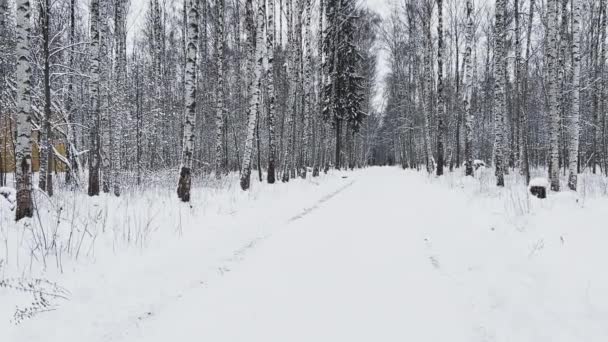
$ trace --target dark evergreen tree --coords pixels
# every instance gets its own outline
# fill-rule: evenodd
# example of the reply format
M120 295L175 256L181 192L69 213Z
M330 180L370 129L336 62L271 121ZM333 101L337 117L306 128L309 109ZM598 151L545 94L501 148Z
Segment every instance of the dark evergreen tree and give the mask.
M362 58L355 39L359 17L356 11L354 0L332 0L327 2L326 15L328 24L325 35L325 42L324 46L327 59L324 66L328 74L327 82L324 87L324 99L323 118L332 124L336 134L335 151L335 166L338 170L341 166L341 149L342 127L346 122L348 133L358 131L365 115L362 110L363 94L363 77L361 76Z

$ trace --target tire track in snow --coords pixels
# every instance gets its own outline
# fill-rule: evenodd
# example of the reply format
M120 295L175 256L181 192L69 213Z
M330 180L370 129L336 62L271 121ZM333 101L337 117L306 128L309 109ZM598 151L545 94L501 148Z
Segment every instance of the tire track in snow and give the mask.
M325 196L319 200L313 205L304 209L303 211L287 220L287 224L291 223L304 217L308 215L312 212L320 207L324 203L328 201L334 197L354 184L356 180L353 180L339 188L335 191Z
M239 248L233 251L232 255L224 260L216 268L217 272L206 277L206 279L201 280L198 284L203 288L207 287L208 283L217 277L222 277L227 273L231 272L231 266L237 264L244 260L247 254L260 243L273 236L273 232L268 233L257 237L251 240ZM301 219L318 209L324 204L354 184L356 180L353 180L343 185L336 190L324 196L309 207L307 207L297 214L288 219L283 225L279 225L277 229L284 228L293 222ZM154 304L151 309L146 311L142 314L134 317L133 324L136 326L154 316L159 307L154 308ZM186 289L175 296L175 300L178 300L184 296L184 292L189 292L193 287ZM114 341L116 338L107 334L105 337L108 341ZM132 327L123 330L122 334L123 338L132 328ZM166 306L167 304L160 307Z

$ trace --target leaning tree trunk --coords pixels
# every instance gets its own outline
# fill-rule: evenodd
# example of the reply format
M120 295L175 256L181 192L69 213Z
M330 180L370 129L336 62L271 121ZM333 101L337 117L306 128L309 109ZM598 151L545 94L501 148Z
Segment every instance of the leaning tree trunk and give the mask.
M188 16L188 36L185 85L186 91L185 121L183 133L183 139L182 158L177 193L179 198L184 202L189 202L190 198L194 143L195 138L194 133L196 106L196 77L198 41L198 22L199 18L198 11L198 0L188 0L189 7Z
M253 142L256 125L256 121L260 111L261 83L261 74L263 66L264 31L265 13L265 2L261 0L258 7L257 20L257 25L253 23L253 8L252 0L247 0L247 14L249 25L249 35L248 41L250 72L251 72L249 85L250 95L250 101L248 113L248 122L246 130L246 136L243 159L242 163L240 185L243 190L247 190L250 186L251 164L251 159L253 147ZM254 49L256 53L252 56Z
M31 163L32 159L31 146L31 128L32 122L30 98L32 85L31 82L31 75L32 71L30 61L29 40L31 29L30 25L31 7L29 0L17 0L16 31L16 51L17 59L16 72L17 88L16 92L17 110L16 131L17 129L17 140L15 148L16 173L15 174L17 196L16 219L17 221L25 217L33 217L33 212Z
M581 18L581 6L580 2L573 0L572 7L572 66L573 70L572 91L572 108L570 116L569 135L569 170L568 185L571 190L577 190L577 174L579 139L579 126L580 104L580 40Z
M497 0L495 14L495 56L494 61L495 79L494 92L495 130L494 155L497 186L504 186L504 133L505 97L505 75L504 52L505 33L506 29L504 23L505 19L504 17L506 5L506 0Z
M269 145L268 158L267 183L272 184L276 182L276 152L275 129L275 102L274 73L274 54L275 42L274 15L275 13L274 0L269 0L268 3L269 7L268 12L267 34L266 37L267 61L268 68L266 76L268 108L268 141Z
M217 74L216 99L216 130L215 153L215 176L219 179L225 170L223 154L223 148L222 144L223 140L225 114L224 101L224 0L217 0L216 9L217 9L216 26L216 52Z
M99 10L99 0L91 0L90 10L91 8L91 41L90 48L91 58L90 75L91 79L90 88L91 105L89 113L90 135L89 169L88 190L88 196L94 196L99 195L100 157L100 139L99 135L100 123L100 59Z
M465 174L468 176L473 176L473 129L472 131L473 119L471 109L472 90L473 86L472 81L472 44L474 33L474 28L473 15L474 9L473 0L467 0L466 7L466 13L467 17L466 30L465 63L464 86L464 105L463 105L465 112Z
M548 33L547 46L545 49L548 72L549 72L547 85L548 101L548 106L550 122L550 160L549 175L552 191L559 191L559 151L558 147L559 131L559 119L557 89L557 43L558 39L557 20L557 0L548 0L547 4L548 22Z

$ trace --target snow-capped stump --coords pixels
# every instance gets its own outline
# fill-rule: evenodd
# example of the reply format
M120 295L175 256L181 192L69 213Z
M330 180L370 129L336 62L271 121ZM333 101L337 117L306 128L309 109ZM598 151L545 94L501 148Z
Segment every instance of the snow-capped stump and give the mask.
M549 186L549 182L546 178L540 177L536 178L533 178L530 182L528 187L531 194L541 199L542 199L546 198L547 190Z
M14 188L6 187L0 187L0 196L5 198L8 202L10 206L10 209L13 210L15 206L16 196L16 192Z
M477 159L473 161L473 166L475 170L476 170L482 167L485 168L486 166L485 162L481 160L477 160Z

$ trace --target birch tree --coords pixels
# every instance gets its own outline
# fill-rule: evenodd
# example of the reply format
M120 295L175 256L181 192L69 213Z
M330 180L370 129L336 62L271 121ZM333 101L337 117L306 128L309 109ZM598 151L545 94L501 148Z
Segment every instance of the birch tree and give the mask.
M90 139L88 192L89 196L94 196L99 195L100 159L100 119L100 45L99 22L100 22L99 11L100 0L91 0L90 10L91 14L90 27L91 43L89 47L91 58L89 74L90 74L90 91L91 103L89 113L89 131Z
M263 64L264 33L265 11L265 2L260 0L258 7L256 24L253 23L253 7L252 0L247 0L247 15L249 23L249 30L248 47L250 54L250 79L249 83L250 97L246 132L246 136L241 174L240 184L242 189L246 190L250 188L251 161L256 122L260 112L261 83L261 79Z
M505 82L506 78L505 74L504 51L504 47L506 31L505 20L506 0L497 0L495 12L495 34L494 32L495 47L494 68L495 72L494 99L494 133L495 137L494 142L494 157L496 178L497 186L504 186L504 131L505 101Z
M216 130L215 153L215 160L216 178L220 178L225 168L223 154L223 144L225 112L224 101L224 43L224 0L217 0L216 7L217 12L216 17L216 62L217 70L216 101Z
M119 196L121 191L120 176L120 151L122 135L121 132L125 122L124 118L127 116L127 111L126 96L127 90L126 86L127 68L126 26L127 0L117 0L115 4L115 41L116 59L114 75L115 79L115 93L117 100L116 109L117 115L111 121L111 131L113 135L111 155L112 170L113 192L115 196Z
M182 162L180 168L180 174L177 191L178 197L184 202L189 202L191 189L194 146L194 134L196 103L196 75L197 63L198 41L198 24L199 20L198 5L198 0L188 0L188 14L187 18L188 32L187 38L188 40L187 49L186 72L185 80L186 90L185 119L183 133Z
M32 117L30 100L32 88L31 77L30 53L29 48L31 5L29 0L17 0L16 33L16 43L17 67L16 72L17 88L16 92L17 110L16 123L17 137L15 149L16 172L15 176L16 184L17 196L16 220L33 216L32 187L31 162L32 162L31 139Z
M572 90L572 107L570 115L570 122L568 131L569 135L569 142L568 146L569 152L568 159L569 163L568 167L569 171L568 182L568 187L572 190L577 190L577 186L579 138L580 93L580 39L581 17L581 5L577 0L572 0L572 67L573 71Z
M437 82L437 167L436 172L437 176L443 175L444 161L444 123L445 107L443 91L443 56L444 52L443 31L443 0L437 0L438 12L438 25L437 29L438 35L437 62L437 73L438 77Z
M268 0L267 26L266 33L266 45L267 67L266 77L268 109L268 155L267 178L267 182L272 185L276 180L276 158L275 125L275 103L276 99L274 83L274 63L275 35L276 33L274 28L275 0Z
M557 17L557 0L547 0L547 22L548 20L547 45L545 50L548 72L547 86L548 108L548 112L550 120L550 156L549 175L552 191L559 191L559 147L558 145L560 120L559 119L557 91L557 46L558 42Z
M465 174L468 176L473 176L473 134L472 130L473 120L471 110L472 90L473 86L472 81L472 47L474 32L473 14L474 10L473 0L467 0L466 5L466 23L465 40L466 40L464 61L465 67L464 82L464 98L463 105L465 112Z
M39 186L41 190L46 191L49 196L53 195L52 172L51 168L53 157L51 141L51 88L50 79L51 75L50 64L50 27L51 5L50 0L45 0L40 4L42 24L43 42L44 74L44 116L41 130Z

